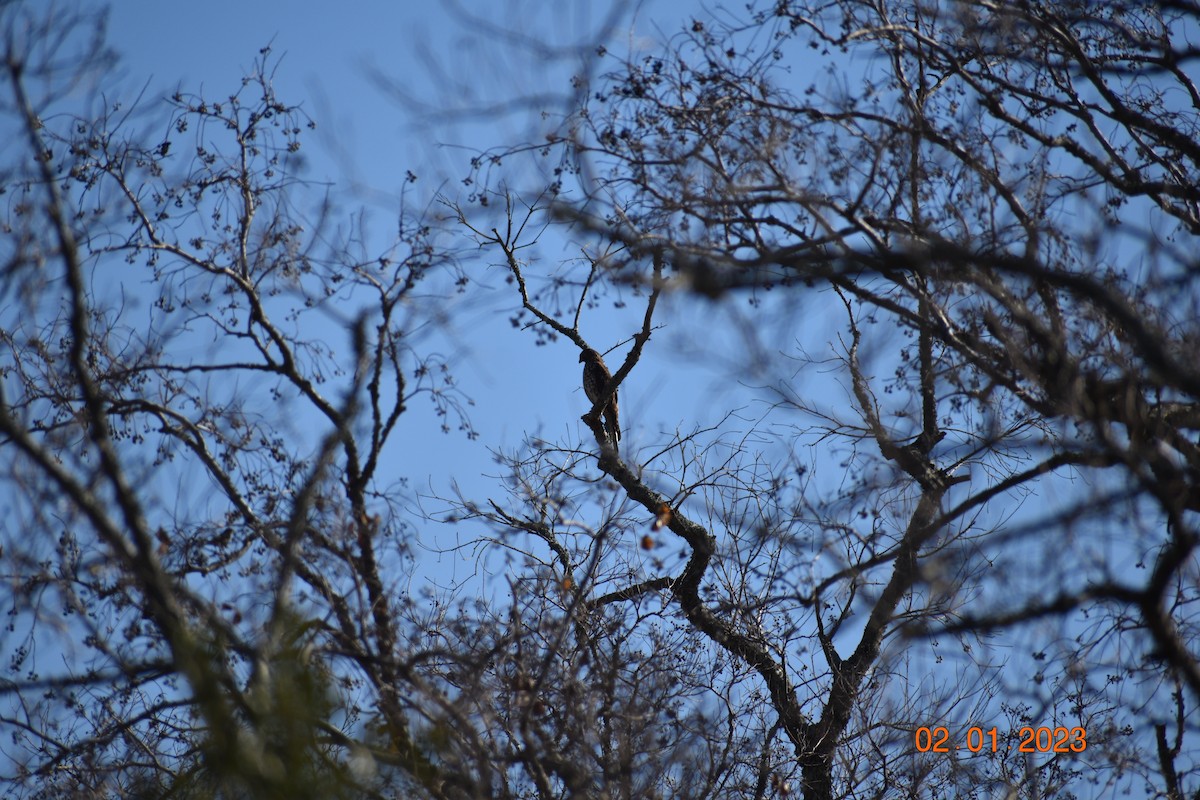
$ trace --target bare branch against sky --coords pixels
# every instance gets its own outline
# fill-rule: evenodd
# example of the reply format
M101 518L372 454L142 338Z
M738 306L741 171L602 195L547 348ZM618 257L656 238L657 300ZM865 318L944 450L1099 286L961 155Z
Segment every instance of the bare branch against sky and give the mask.
M19 798L585 798L1194 797L1200 795L1200 154L1200 9L1190 3L995 3L929 0L605 3L283 4L40 3L0 2L0 601L0 796Z

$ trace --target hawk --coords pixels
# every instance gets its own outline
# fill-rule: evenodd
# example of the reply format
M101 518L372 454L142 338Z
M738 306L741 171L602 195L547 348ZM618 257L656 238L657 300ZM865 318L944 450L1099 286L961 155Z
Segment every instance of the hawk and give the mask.
M604 425L607 436L614 446L619 442L620 436L618 399L616 391L610 391L611 375L600 354L595 350L588 348L582 351L578 361L584 364L582 380L585 393L589 401L594 405L607 396L609 401L601 408L604 416Z

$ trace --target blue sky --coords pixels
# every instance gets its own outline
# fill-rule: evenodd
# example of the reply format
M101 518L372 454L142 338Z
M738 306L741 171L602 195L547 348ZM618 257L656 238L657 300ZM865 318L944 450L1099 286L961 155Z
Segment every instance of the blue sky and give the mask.
M536 137L539 118L535 108L506 106L488 115L453 113L515 98L567 92L575 62L570 58L540 58L487 26L498 25L569 51L573 43L595 46L590 36L608 3L536 2L387 3L251 2L166 3L159 0L118 0L111 11L109 39L122 58L115 78L127 98L145 90L141 104L147 108L176 89L220 98L234 91L266 44L278 59L274 82L284 102L300 103L319 128L306 145L306 179L329 188L346 214L363 205L373 214L369 229L379 248L386 246L409 170L420 176L409 199L421 206L437 193L458 196L470 152ZM441 433L429 405L417 401L405 417L393 443L394 462L382 482L406 477L414 503L421 494L448 494L454 481L474 500L503 496L490 448L514 448L528 435L594 446L578 418L589 407L579 386L578 352L568 341L537 347L531 334L508 323L517 299L494 254L463 259L475 287L467 296L438 299L451 307L450 326L422 343L450 356L463 391L477 403L470 414L480 439ZM668 326L654 336L641 363L622 387L623 448L634 460L670 438L672 432L712 424L734 407L744 428L763 415L768 393L734 383L748 345L774 347L768 359L783 370L767 376L744 376L750 382L788 381L793 392L851 421L848 393L822 365L786 361L777 351L803 349L819 360L827 356L845 322L827 293L776 300L775 307L751 314L742 297L718 304L671 297L662 304L659 320ZM694 17L709 14L699 2L647 1L605 46L621 53L667 37ZM595 347L606 349L631 334L642 309L633 301L624 316L605 306L584 316L581 329ZM425 541L448 543L486 533L476 528L423 525ZM571 256L592 243L549 233L544 241L543 257ZM435 577L446 581L473 574L470 554L445 557ZM808 457L834 467L847 453L825 445ZM1023 511L1051 516L1053 496L1033 497ZM792 447L770 439L769 427L752 447ZM844 643L851 644L859 629L848 623ZM817 475L836 482L836 468ZM436 512L437 502L425 500L425 509ZM624 347L608 361L614 369Z
M428 203L436 192L458 198L471 152L538 137L541 108L505 105L516 97L565 95L579 63L576 51L592 52L606 3L549 4L537 2L408 4L239 3L228 0L202 5L125 0L112 7L109 40L122 57L119 79L128 94L145 89L143 105L178 89L217 98L233 92L267 43L278 60L274 83L283 101L300 104L319 126L305 146L308 180L329 186L346 214L366 205L380 249L387 243L409 169L420 176L409 202ZM579 417L589 407L579 385L578 353L569 341L537 347L530 332L514 329L508 320L518 301L495 252L476 257L467 251L463 261L474 288L466 295L436 300L450 308L449 325L418 345L449 355L462 391L476 403L469 413L480 438L471 442L458 431L443 435L428 403L414 402L392 441L394 460L379 478L384 487L400 477L408 481L409 502L435 513L455 483L474 501L504 496L492 450L517 448L526 436L591 444ZM800 348L819 361L837 349L843 311L824 293L772 298L772 304L754 312L740 296L718 303L675 296L661 302L657 321L663 325L622 388L623 452L640 464L674 434L714 424L733 408L738 416L725 427L732 440L764 416L772 393L755 388L787 381L791 392L844 420L854 420L849 393L831 370L781 357ZM643 4L614 30L605 46L613 54L646 48L711 12L699 3L662 0ZM580 330L601 351L635 332L643 308L633 300L623 316L606 305L584 315ZM814 478L836 493L844 450L827 442L806 456L834 469L816 470ZM769 452L804 448L791 429L768 427L749 444ZM549 262L595 244L549 231L538 253ZM487 531L425 524L418 526L426 544L472 538ZM744 375L748 349L757 347L773 371L763 375ZM546 58L531 52L536 42L552 42L557 49ZM472 566L443 560L447 574L472 573ZM501 113L457 114L457 110L498 107ZM614 370L627 347L607 358ZM507 37L492 26L519 31ZM330 338L347 336L331 325ZM778 425L798 424L785 414Z
M202 5L123 0L112 7L109 39L122 58L118 78L129 97L144 89L143 106L178 89L219 98L234 91L267 43L278 61L274 82L284 102L300 103L319 127L306 146L308 180L329 185L346 213L366 205L380 249L386 245L409 169L421 176L412 190L417 204L430 202L436 192L458 197L470 152L537 137L540 109L503 104L513 98L567 93L578 50L591 51L606 3L479 2L445 3L252 3L223 0ZM854 421L847 390L819 361L837 349L840 310L825 293L776 299L781 305L752 313L738 296L719 304L673 297L662 302L658 321L667 327L656 333L641 362L622 387L623 451L637 462L674 432L710 425L737 408L730 435L763 417L770 394L752 387L786 380L791 391L845 420ZM503 495L491 449L517 447L526 436L591 443L578 417L589 407L579 386L578 352L568 341L537 347L530 332L513 329L508 318L518 302L495 253L474 257L466 251L463 264L475 287L466 296L435 300L450 307L449 326L421 344L450 356L462 391L476 402L470 417L480 436L475 442L456 432L443 434L428 404L414 403L393 440L394 461L381 483L407 478L414 504L420 495L448 495L454 482L475 501ZM617 54L639 49L720 8L676 0L644 3L614 31L605 47ZM642 308L632 301L624 317L606 306L584 315L580 330L601 351L633 333ZM815 472L834 491L846 452L826 442L806 457L832 468ZM765 354L776 371L764 376L740 375L748 345L774 349ZM540 253L549 261L593 244L550 232ZM430 541L472 537L484 531L424 525L421 533ZM800 349L819 362L802 366L779 355ZM1050 499L1042 496L1025 511L1053 515ZM794 445L770 440L770 427L755 444L767 450ZM500 113L458 115L454 111L498 105ZM541 58L530 48L550 41L558 50ZM887 353L881 353L880 377L887 374ZM424 510L437 511L438 502L425 499ZM608 358L614 369L625 347ZM392 83L382 88L376 74Z
M255 3L224 1L202 4L169 4L147 0L122 0L111 8L109 40L121 57L118 78L127 96L144 90L143 107L178 89L217 98L233 92L268 43L277 62L274 84L284 102L299 103L319 127L305 143L306 179L328 186L347 215L363 205L373 214L370 229L383 247L392 228L408 170L418 174L407 203L427 204L435 193L459 197L471 152L536 137L540 110L502 104L520 96L566 94L579 64L574 50L592 51L606 3ZM472 443L459 433L442 434L429 406L418 401L405 416L393 444L397 461L383 482L406 477L414 494L448 494L452 480L477 500L500 494L497 482L480 476L498 472L489 448L517 446L528 434L559 441L586 433L579 417L588 407L579 385L578 351L565 340L537 348L530 332L515 330L508 321L517 300L494 253L478 259L466 254L465 268L477 287L466 296L447 299L456 306L447 329L425 344L451 356L461 388L476 404L470 418L481 437ZM662 440L656 433L714 423L732 404L744 407L752 399L725 379L724 370L703 368L706 351L738 352L741 324L713 325L715 317L743 323L739 308L673 305L671 300L660 305L660 320L669 322L621 391L627 446ZM619 54L670 36L693 17L707 14L698 3L666 1L643 3L605 45ZM583 318L580 328L596 348L605 350L635 331L642 308L632 301L624 319L604 307ZM576 255L589 241L562 239L553 231L544 238L546 259ZM531 42L551 41L558 50L540 57L490 26L517 30ZM489 108L500 102L502 113L458 114L462 109ZM442 539L453 534L435 527L423 532ZM608 358L614 370L624 348Z

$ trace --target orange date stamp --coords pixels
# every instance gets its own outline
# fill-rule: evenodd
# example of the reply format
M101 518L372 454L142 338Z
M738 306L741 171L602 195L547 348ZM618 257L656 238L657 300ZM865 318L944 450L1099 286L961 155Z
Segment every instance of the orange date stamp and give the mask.
M1087 731L1082 727L1021 727L1015 736L1000 736L995 726L987 730L977 726L967 728L963 740L953 741L946 726L922 726L915 729L915 747L918 752L948 753L965 750L974 753L985 751L998 752L1009 750L1021 753L1080 753L1087 749Z

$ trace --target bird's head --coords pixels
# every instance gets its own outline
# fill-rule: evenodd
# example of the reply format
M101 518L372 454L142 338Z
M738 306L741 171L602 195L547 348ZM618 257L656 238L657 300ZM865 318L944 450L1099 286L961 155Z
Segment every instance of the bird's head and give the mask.
M580 352L579 361L581 363L589 361L597 361L599 358L599 354L594 349L586 348Z

